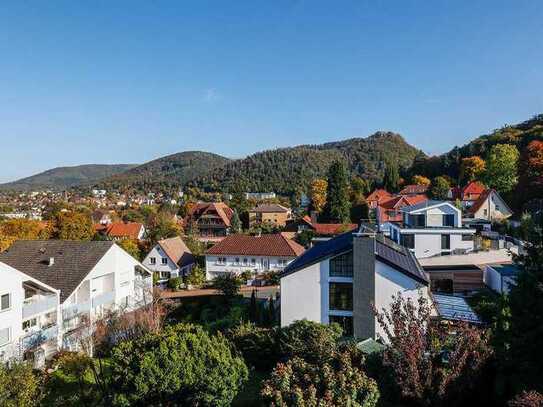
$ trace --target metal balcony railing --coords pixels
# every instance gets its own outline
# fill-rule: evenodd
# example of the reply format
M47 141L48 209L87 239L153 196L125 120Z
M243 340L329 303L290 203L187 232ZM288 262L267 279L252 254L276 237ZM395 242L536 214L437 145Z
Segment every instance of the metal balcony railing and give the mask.
M23 320L35 315L57 308L57 299L56 295L48 295L50 296L32 297L24 300L22 310L22 316Z

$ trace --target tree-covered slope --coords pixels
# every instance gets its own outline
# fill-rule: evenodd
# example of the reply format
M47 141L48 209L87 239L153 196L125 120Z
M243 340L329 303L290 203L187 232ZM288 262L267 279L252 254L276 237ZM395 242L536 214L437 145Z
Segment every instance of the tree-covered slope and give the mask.
M18 191L39 190L46 189L61 190L95 181L99 179L121 173L136 166L130 164L108 165L102 165L92 164L90 165L85 165L66 167L57 167L32 176L21 179L10 183L0 184L0 190L14 190Z
M320 145L308 145L264 151L252 155L246 158L229 162L226 166L218 168L206 175L193 180L190 184L210 191L232 191L238 188L253 191L274 191L278 193L288 194L300 189L305 189L313 179L325 176L331 164L336 160L344 160L350 172L360 175L368 179L381 181L386 161L396 162L401 167L406 168L410 166L417 155L425 156L421 151L408 144L400 135L388 132L380 132L366 138L355 138L338 142L333 142Z
M142 191L148 191L160 189L165 190L176 187L183 186L189 181L197 177L207 174L214 169L222 167L230 161L229 159L216 154L206 152L194 151L187 151L159 158L133 168L126 172L103 179L95 183L95 186L123 191L128 189L132 189Z

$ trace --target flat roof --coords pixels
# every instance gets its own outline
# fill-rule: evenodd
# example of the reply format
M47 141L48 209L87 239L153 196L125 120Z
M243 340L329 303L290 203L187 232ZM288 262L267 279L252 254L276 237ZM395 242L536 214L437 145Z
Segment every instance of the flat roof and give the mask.
M515 276L520 272L520 268L517 265L513 264L496 264L492 265L488 265L492 268L498 272L501 276L506 277L511 276Z
M463 321L478 324L482 324L482 321L469 305L464 298L450 295L438 294L433 294L433 298L440 316L445 319L456 321Z

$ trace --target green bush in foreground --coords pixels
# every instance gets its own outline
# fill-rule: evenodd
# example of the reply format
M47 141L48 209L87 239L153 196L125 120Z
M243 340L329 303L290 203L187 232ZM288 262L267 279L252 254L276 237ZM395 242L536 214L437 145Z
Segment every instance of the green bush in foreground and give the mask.
M34 373L31 366L26 363L14 363L8 368L0 364L0 406L5 407L29 407L38 406L43 396L41 388L42 381L40 376Z
M229 342L221 335L211 336L198 326L187 324L179 324L165 328L161 333L147 335L136 340L124 342L113 349L111 362L112 368L112 381L115 395L113 404L119 406L142 405L148 406L157 405L212 406L229 406L248 376L248 371L243 359L233 354Z

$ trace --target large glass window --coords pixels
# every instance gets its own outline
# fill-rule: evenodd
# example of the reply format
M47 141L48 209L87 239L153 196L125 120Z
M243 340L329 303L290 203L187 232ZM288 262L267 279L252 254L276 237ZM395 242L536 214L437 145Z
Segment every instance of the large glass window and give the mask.
M401 234L400 237L400 244L405 247L407 248L414 249L415 243L414 244L415 238L416 237L412 234Z
M337 310L352 311L353 307L353 287L352 283L329 283L329 306L331 310Z
M446 250L450 249L450 235L448 234L442 234L441 237L441 249L445 249Z
M415 214L413 215L409 215L410 219L409 224L413 227L425 227L426 225L426 216L423 214Z
M352 251L335 257L330 260L330 276L335 277L353 277L353 255Z
M335 316L331 315L330 317L329 315L329 322L330 324L335 323L339 324L343 330L343 336L353 336L353 317L349 316Z
M443 226L450 227L454 227L454 214L444 214L443 217Z

